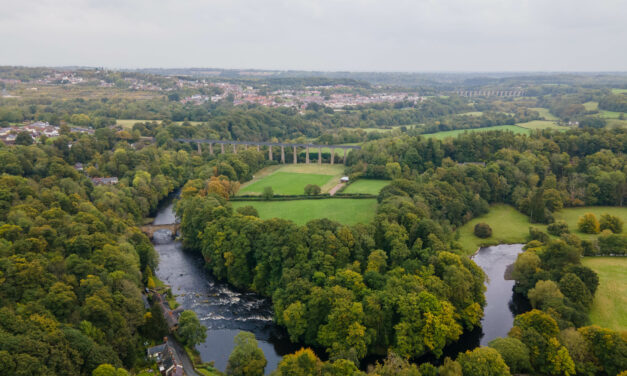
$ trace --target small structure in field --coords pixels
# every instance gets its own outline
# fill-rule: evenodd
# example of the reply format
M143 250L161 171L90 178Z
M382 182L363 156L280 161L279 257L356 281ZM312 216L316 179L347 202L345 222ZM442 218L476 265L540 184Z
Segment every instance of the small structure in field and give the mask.
M349 177L348 176L344 176L340 178L340 181L343 183L345 183L349 181Z

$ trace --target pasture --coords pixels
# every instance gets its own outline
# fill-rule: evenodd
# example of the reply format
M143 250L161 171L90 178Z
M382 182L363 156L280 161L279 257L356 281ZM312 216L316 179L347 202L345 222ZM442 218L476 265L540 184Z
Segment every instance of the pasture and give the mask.
M442 140L448 138L454 138L467 132L470 133L478 132L501 131L508 131L513 132L517 134L529 134L532 130L514 125L501 125L499 126L490 127L467 129L463 129L447 131L440 132L428 134L422 134L422 136L428 138L432 138Z
M344 169L344 165L334 165L324 164L320 165L316 164L299 164L295 165L291 164L270 166L256 173L252 180L241 187L239 194L260 195L265 187L269 186L273 188L274 194L281 195L299 195L304 194L304 187L308 184L314 184L320 186L323 193L328 192L329 189L338 184Z
M341 193L360 193L376 195L380 192L381 189L392 182L388 180L360 179L345 187L347 188Z
M595 295L593 304L589 315L592 323L604 327L619 331L627 331L627 257L585 257L582 261L583 265L592 268L599 276L599 286Z
M460 237L458 241L461 245L466 254L473 254L479 247L500 244L526 243L529 232L529 228L531 225L543 228L547 227L529 223L528 217L511 206L502 204L491 205L489 213L479 217L475 218L465 224L459 228ZM481 222L487 223L492 229L492 236L488 238L484 239L479 238L474 235L474 228L476 224Z
M536 130L542 130L547 129L564 131L568 129L568 127L560 126L554 121L542 120L535 120L530 122L522 123L517 123L516 125L527 129Z
M292 221L302 226L311 220L325 218L347 225L353 225L359 223L369 223L373 220L376 211L377 203L376 199L343 199L336 198L332 199L323 199L280 201L234 201L230 204L235 208L246 206L252 206L256 208L261 219L280 218Z
M530 109L535 111L538 112L541 117L548 121L557 121L558 119L556 116L550 113L549 109L545 108L538 107L536 108L530 108Z
M580 233L577 229L577 223L580 217L587 213L594 213L599 221L601 215L606 214L617 216L625 223L627 223L627 208L623 207L593 206L586 206L588 207L566 208L554 214L556 220L564 220L568 225L570 232L575 234L583 239L590 239L596 237L596 235ZM627 227L624 228L627 232Z

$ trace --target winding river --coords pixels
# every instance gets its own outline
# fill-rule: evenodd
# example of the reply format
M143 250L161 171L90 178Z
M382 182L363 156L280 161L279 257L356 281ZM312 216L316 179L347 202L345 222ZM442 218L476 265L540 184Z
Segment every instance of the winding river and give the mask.
M181 241L173 240L169 230L161 230L156 232L153 238L154 247L161 258L156 273L157 277L169 286L183 308L195 311L201 321L207 328L207 340L196 347L204 361L213 361L216 367L224 372L230 354L234 346L233 339L238 332L244 330L254 333L267 359L266 375L275 370L283 355L296 351L301 347L290 342L285 331L274 324L270 301L252 293L238 291L228 284L219 282L205 270L203 261L200 256L183 251ZM514 315L530 309L523 299L512 293L513 281L504 279L507 267L515 261L517 256L522 250L522 245L514 244L481 248L472 258L483 269L487 276L486 306L481 328L464 334L457 343L447 346L444 352L445 356L455 357L458 352L474 348L479 344L486 345L494 338L505 336L512 326ZM153 224L169 224L177 222L173 210L173 198L169 198L160 205ZM419 360L435 361L426 357Z

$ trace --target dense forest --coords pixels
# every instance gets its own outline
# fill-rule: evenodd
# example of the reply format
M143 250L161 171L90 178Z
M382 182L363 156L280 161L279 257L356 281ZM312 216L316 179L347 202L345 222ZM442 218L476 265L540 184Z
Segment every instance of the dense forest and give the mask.
M440 357L444 346L458 339L462 332L478 325L484 303L482 271L463 255L455 236L455 229L474 217L487 212L491 203L510 203L529 215L533 222L553 223L553 213L564 207L590 204L621 205L626 194L625 157L627 134L623 131L590 131L547 133L529 137L500 132L466 135L445 143L411 136L373 141L349 157L351 176L386 177L395 180L380 192L375 223L350 227L324 220L311 221L303 228L281 219L259 220L251 210L233 211L224 198L196 184L186 186L178 207L186 247L202 253L211 273L235 286L272 297L276 322L285 326L292 340L326 349L331 359L348 359L356 363L368 354L386 354L388 350L406 358L416 358L428 353ZM586 313L598 282L595 272L579 264L581 255L614 254L616 247L607 247L613 242L582 240L568 233L555 238L531 228L528 249L514 266L518 292L528 295L536 310L518 316L509 337L495 341L493 345L512 373L529 372L540 374L615 374L627 366L625 338L613 331L590 326ZM609 234L621 244L625 244L625 234ZM470 161L487 163L485 167L457 163ZM481 349L477 358L489 357L489 351ZM465 370L463 355L457 360Z

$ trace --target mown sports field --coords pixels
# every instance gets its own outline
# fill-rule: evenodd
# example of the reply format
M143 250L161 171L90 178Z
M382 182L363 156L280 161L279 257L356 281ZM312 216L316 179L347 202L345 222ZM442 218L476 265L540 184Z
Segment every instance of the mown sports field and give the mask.
M314 219L326 218L347 225L353 225L359 223L369 223L373 220L376 211L377 203L376 199L344 199L335 198L331 199L294 200L290 201L235 201L231 202L232 206L236 208L244 206L252 206L256 208L261 219L280 218L293 221L301 226Z
M582 260L584 265L594 270L599 276L599 284L590 313L590 318L592 323L600 326L610 328L619 331L627 331L627 257L587 257Z

